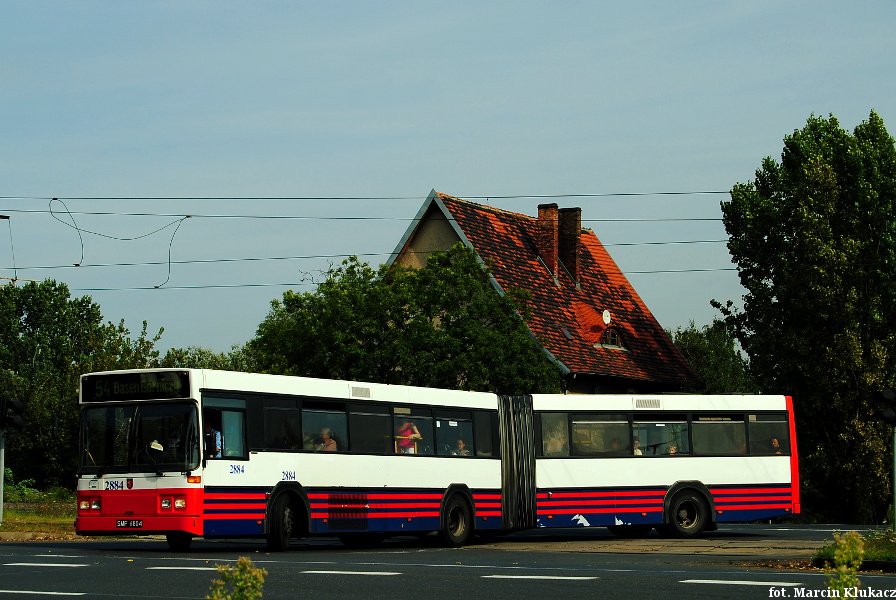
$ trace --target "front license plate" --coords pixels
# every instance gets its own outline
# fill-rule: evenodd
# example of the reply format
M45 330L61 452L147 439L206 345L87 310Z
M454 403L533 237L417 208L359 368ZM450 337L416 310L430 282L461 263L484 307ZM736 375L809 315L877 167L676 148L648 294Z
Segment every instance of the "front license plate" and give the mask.
M116 528L143 528L143 520L116 520Z

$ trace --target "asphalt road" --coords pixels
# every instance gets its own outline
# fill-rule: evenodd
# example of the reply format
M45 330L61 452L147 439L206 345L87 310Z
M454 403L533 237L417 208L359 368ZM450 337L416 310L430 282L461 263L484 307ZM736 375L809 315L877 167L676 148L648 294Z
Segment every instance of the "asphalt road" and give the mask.
M517 600L521 597L549 600L586 597L654 599L687 598L780 598L816 596L825 589L824 575L816 570L766 568L759 563L807 560L817 547L831 540L833 532L844 527L776 527L741 525L726 527L697 540L670 540L652 536L642 540L618 540L603 530L538 530L474 543L462 549L444 549L433 539L395 539L374 550L349 550L334 539L319 539L298 543L296 549L283 553L269 553L260 541L196 541L190 552L172 553L161 539L140 539L8 542L0 543L0 597L45 598L49 596L96 598L203 598L216 575L215 564L231 564L240 556L248 556L256 566L267 569L264 599L311 598L323 600L349 600L401 596L415 599L465 599ZM864 589L896 590L896 576L865 574L861 577Z

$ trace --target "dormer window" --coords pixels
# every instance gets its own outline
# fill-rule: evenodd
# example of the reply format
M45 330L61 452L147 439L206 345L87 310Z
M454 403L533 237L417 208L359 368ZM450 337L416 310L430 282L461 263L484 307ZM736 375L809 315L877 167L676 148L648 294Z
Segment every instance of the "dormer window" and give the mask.
M603 333L599 343L595 344L595 347L600 348L618 349L627 350L626 346L623 341L622 337L618 330L612 327L608 327Z

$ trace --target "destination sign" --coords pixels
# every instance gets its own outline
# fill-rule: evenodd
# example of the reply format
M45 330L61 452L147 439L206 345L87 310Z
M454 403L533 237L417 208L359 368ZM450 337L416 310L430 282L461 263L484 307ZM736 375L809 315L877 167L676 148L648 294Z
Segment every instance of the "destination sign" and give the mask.
M161 371L159 372L135 372L86 375L81 378L82 403L95 402L188 398L190 394L189 373L185 371Z

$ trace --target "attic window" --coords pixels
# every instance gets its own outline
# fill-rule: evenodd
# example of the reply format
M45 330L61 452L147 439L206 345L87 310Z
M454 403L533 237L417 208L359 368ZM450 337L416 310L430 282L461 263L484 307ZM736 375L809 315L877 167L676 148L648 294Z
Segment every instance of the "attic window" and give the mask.
M595 348L604 348L628 350L618 330L611 327L604 331L599 343L595 344Z

